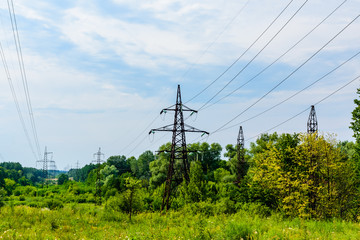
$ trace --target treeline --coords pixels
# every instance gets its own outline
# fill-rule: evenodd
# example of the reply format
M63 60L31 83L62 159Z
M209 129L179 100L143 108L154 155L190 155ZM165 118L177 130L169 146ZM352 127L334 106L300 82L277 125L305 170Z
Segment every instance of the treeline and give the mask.
M190 180L187 184L184 180L176 186L171 203L171 209L187 208L191 211L200 211L208 214L225 213L234 213L241 209L248 208L254 208L262 214L269 214L275 211L287 216L307 218L326 219L335 217L345 219L356 220L359 213L360 201L359 189L360 185L360 167L359 160L356 156L356 145L352 142L338 142L331 136L300 134L280 134L275 133L262 135L244 151L245 162L239 163L236 146L230 144L226 146L225 161L221 157L222 148L219 144L197 143L188 145L190 166ZM101 193L108 207L123 211L156 211L160 210L170 155L166 150L170 149L170 143L159 147L159 154L155 155L149 151L144 152L139 158L120 156L112 156L101 167ZM96 165L88 165L81 169L69 171L69 175L75 179L95 188L96 176ZM135 181L136 189L134 190L133 209L129 209L129 199L125 196L129 195L129 178ZM177 161L175 177L181 180L181 161Z
M224 160L221 155L223 148L217 143L196 143L188 145L190 168L190 182L183 180L181 169L182 161L175 162L175 184L171 202L171 209L176 210L182 209L190 212L211 215L222 213L231 214L243 210L253 211L265 217L275 211L285 216L318 219L340 218L348 220L357 220L360 204L360 165L356 145L352 142L338 142L331 136L300 134L280 134L275 133L262 135L243 152L245 161L239 163L236 146L229 144L225 148ZM72 169L66 174L59 174L57 185L51 182L45 183L40 170L22 167L20 163L0 163L0 193L5 203L22 204L38 207L58 208L67 203L99 203L100 196L95 194L98 169L100 174L101 195L102 203L108 211L121 211L129 213L144 211L159 211L161 208L170 155L171 144L167 143L159 148L158 154L154 155L151 151L146 151L138 157L112 156L99 166L92 164L87 165L80 169Z
M239 163L237 146L229 144L225 148L224 160L221 155L223 148L217 143L196 143L188 145L190 168L190 182L183 180L181 161L175 162L175 190L172 194L171 210L184 209L190 212L211 215L222 213L231 214L241 210L250 210L266 216L276 211L284 216L319 219L340 218L348 220L358 220L360 201L360 165L355 142L338 142L331 136L300 134L274 134L264 134L242 152L244 160ZM72 169L66 174L60 174L56 183L44 181L42 171L32 168L26 168L17 163L0 162L0 192L3 202L28 205L34 207L58 208L67 203L99 203L99 198L107 210L131 213L142 211L159 211L161 208L170 155L171 144L168 143L160 147L156 156L150 151L146 151L138 157L112 156L99 166L92 164L87 165L80 169ZM99 169L101 197L96 194L97 173Z

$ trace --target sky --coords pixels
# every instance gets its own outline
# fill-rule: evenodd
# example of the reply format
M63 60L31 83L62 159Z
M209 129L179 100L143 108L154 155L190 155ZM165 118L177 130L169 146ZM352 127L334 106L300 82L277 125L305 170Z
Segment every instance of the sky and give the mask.
M243 127L247 147L260 133L271 132L286 133L305 132L311 104L315 106L320 132L326 134L335 134L338 141L354 141L350 125L356 92L359 87L360 40L360 0L221 0L149 0L145 1L131 0L74 0L52 1L30 0L9 0L0 2L0 41L4 56L0 70L0 161L18 162L27 167L40 167L39 160L43 159L46 146L59 170L67 170L77 166L81 167L94 161L94 155L100 147L106 159L113 155L138 156L147 150L156 151L160 145L171 141L171 133L163 132L148 135L148 131L173 123L174 114L169 112L160 116L161 110L175 104L177 85L181 86L182 101L187 107L199 111L191 116L184 111L185 123L201 130L209 132L209 136L193 133L186 134L187 143L201 142L218 143L224 148L228 144L236 144L239 126ZM20 38L21 55L26 78L22 77L13 33ZM17 31L13 31L9 13L9 6L13 6ZM19 116L11 89L12 84L17 98L21 115ZM26 99L26 88L30 99L30 112ZM34 129L31 124L31 115L35 125ZM4 65L10 70L7 76ZM269 109L266 113L251 118ZM20 122L22 116L25 127Z

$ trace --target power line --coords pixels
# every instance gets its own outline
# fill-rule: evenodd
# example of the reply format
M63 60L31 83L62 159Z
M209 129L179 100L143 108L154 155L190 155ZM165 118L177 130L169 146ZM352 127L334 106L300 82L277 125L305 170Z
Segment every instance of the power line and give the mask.
M213 132L211 133L213 134L219 131L236 119L240 116L259 102L263 99L278 87L287 80L303 66L308 62L314 57L329 44L346 29L355 21L359 18L360 14L359 14L340 31L333 37L324 45L311 56L304 62L298 67L294 70L286 77L271 89L260 98L244 110L240 113L224 124Z
M127 145L122 149L122 153L124 151L131 145L135 142L142 136L143 136L146 131L147 133L147 131L150 127L159 117L159 115L157 115L144 129L141 133L134 138L134 140L133 140ZM138 144L131 150L129 154L135 150L144 140L143 140Z
M348 1L346 0L345 0L339 5L329 14L313 28L298 41L293 45L286 51L271 63L254 76L246 82L223 97L211 104L206 107L203 108L203 110L208 108L214 105L228 97L243 87L256 78L264 72L278 61L287 54L293 49L307 37L314 31L332 15L343 5Z
M303 113L308 111L311 107L307 107L307 108L293 116L286 120L267 130L261 133L246 140L247 141L257 137L278 127L290 121ZM319 104L332 96L355 81L358 80L360 80L360 75L350 81L333 92L320 100L314 104L313 105L315 106Z
M214 80L207 86L193 97L185 103L185 104L191 101L200 95L216 82L218 80L235 65L258 41L270 28L285 11L290 5L293 1L294 0L291 0L282 10L277 16L267 27L257 38L239 57L223 72Z
M15 45L17 54L20 71L26 100L32 131L35 143L39 158L41 158L40 146L37 133L36 126L33 114L31 101L29 91L26 73L23 59L21 45L19 36L18 29L15 12L14 8L13 1L11 0L11 5L9 1L10 0L7 0L9 15L11 23L14 40Z
M19 118L21 125L28 143L33 154L36 160L38 160L38 157L37 157L29 134L23 117L19 103L14 87L10 73L7 63L6 59L2 46L1 41L0 43L0 54L2 61L4 69L12 95Z
M226 128L222 129L222 131L235 127L249 121L258 117L266 113L280 105L286 102L299 94L309 88L323 79L341 67L347 63L360 54L360 51L359 51L354 55L352 56L348 59L324 75L305 87L297 92L278 103L271 107L249 118L237 124L235 124Z
M257 57L257 56L261 54L261 53L277 36L288 24L297 14L305 5L308 1L309 0L306 0L288 20L277 32L265 45L247 64L222 88L212 97L200 107L198 111L202 110L205 106L209 103L219 94L232 82L251 64Z

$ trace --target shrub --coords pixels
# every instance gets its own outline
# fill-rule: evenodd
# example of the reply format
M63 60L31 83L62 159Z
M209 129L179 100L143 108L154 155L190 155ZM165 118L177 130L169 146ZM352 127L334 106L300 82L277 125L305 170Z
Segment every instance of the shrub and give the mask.
M45 207L49 208L51 210L60 209L64 207L62 202L60 200L56 199L49 199L45 200Z

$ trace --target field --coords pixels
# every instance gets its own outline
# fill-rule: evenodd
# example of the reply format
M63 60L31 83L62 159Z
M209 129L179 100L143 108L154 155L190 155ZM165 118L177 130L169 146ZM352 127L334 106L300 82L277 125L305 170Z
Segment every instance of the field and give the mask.
M0 239L7 239L360 239L360 228L359 223L353 223L335 219L329 221L301 220L297 218L293 219L285 219L276 214L266 217L243 211L230 215L223 214L214 216L196 215L189 214L185 211L168 212L167 214L161 214L157 212L141 213L134 215L131 222L126 214L119 212L109 211L101 207L90 204L67 204L62 209L52 210L45 208L35 208L27 206L5 206L1 208L0 219Z

